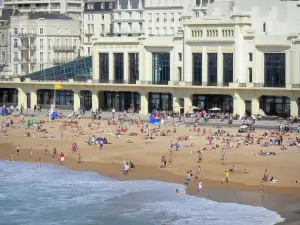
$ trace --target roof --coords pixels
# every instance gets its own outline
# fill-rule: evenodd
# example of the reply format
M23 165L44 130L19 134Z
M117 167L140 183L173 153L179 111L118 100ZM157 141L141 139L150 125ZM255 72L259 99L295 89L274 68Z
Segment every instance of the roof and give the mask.
M4 21L2 20L10 21L10 17L13 16L23 15L19 10L10 8L3 8L1 9L0 9L2 12L1 17L0 15L0 20Z
M42 19L63 20L71 20L73 19L65 15L61 14L57 14L41 13L29 13L28 15L28 19Z

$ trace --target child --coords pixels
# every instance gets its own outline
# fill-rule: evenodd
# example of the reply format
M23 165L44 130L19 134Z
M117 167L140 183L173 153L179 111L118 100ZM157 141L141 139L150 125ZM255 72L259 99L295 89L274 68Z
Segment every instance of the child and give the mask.
M203 185L202 183L200 179L198 186L198 192L202 193L201 192L203 187Z
M124 165L124 175L127 175L129 170L129 165L130 164L126 163Z

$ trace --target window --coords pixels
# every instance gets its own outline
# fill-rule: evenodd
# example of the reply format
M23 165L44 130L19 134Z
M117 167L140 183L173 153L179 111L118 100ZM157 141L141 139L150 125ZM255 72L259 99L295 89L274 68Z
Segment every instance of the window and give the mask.
M18 52L14 52L14 60L15 62L18 61Z
M40 52L40 62L44 62L44 53L42 52Z
M229 86L229 83L233 82L233 54L231 53L223 53L223 82L224 86Z
M106 19L105 18L103 13L102 16L102 20Z
M40 34L43 34L44 33L43 30L44 32L43 28L40 28Z
M182 21L182 14L180 12L178 15L178 21Z
M148 28L148 35L152 35L152 28L150 28L152 27Z
M101 9L104 10L105 8L105 4L103 3L101 3Z
M109 54L107 53L99 53L99 72L100 82L107 81L108 81L109 77Z
M175 34L175 32L174 27L171 27L171 34Z
M159 13L156 13L156 22L159 22Z
M51 62L52 61L51 52L48 52L48 62Z
M139 80L139 54L137 53L130 53L128 54L129 62L129 82L136 82L134 81Z
M252 73L252 68L248 68L248 79L249 83L252 83L252 78L253 80Z
M113 9L113 3L109 3L109 9Z
M14 65L14 73L17 74L18 72L18 65Z
M142 33L143 31L143 24L141 23L139 23L139 28Z
M14 39L14 43L13 47L16 48L18 47L18 40L16 39Z
M178 53L178 61L182 61L182 53Z
M40 48L43 49L44 47L44 40L42 39L40 39Z
M14 28L14 34L18 34L18 29L16 28Z
M193 85L202 85L202 53L194 53L192 54L193 60L193 72L192 70L193 76L193 82L192 80Z
M40 70L43 70L44 69L44 65L42 64L40 64Z
M59 48L61 44L61 40L59 39L57 39L57 44Z
M152 14L150 12L148 15L148 21L151 22L152 22Z
M2 41L6 41L5 38L5 34L3 32L1 36L2 36Z
M66 34L69 34L69 28L66 28Z
M105 25L103 24L101 24L101 34L103 34L104 36L105 30Z
M69 45L69 39L66 39L66 47L70 46Z
M77 39L74 39L74 46L77 46Z
M52 49L50 48L52 48L52 43L51 39L48 39L48 48Z
M141 12L139 13L141 20L143 17L143 13Z
M94 33L94 24L91 24L91 32Z
M123 82L124 78L124 57L123 53L114 53L114 69L115 75L114 73L115 80L117 83L122 82Z
M163 15L163 21L166 22L167 20L167 14L165 12Z
M88 20L90 20L90 15L88 15Z
M156 31L156 35L159 35L159 28L157 26Z
M174 13L171 13L171 21L174 22Z
M167 35L167 28L165 26L163 29L163 35Z
M132 17L132 12L130 12L128 13L130 20Z
M91 20L94 20L94 16L92 14L91 16Z
M57 34L60 34L60 28L57 28Z
M285 63L286 65L285 58L285 53L265 53L264 56L265 63L264 64L264 74L265 86L268 87L285 87Z
M264 22L263 25L263 32L267 32L266 22Z
M207 54L208 58L208 69L207 73L208 77L208 86L216 86L217 84L217 53L209 53Z
M249 61L252 62L253 60L253 53L249 53Z
M197 18L199 17L199 13L197 11L195 14L196 19Z
M153 67L152 75L152 79L154 84L168 84L168 82L170 79L170 54L168 53L152 53L152 69Z

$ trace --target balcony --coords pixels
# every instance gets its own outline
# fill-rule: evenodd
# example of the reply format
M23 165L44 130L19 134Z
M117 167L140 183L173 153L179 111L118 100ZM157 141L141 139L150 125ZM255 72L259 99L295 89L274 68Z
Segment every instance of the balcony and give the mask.
M13 58L13 62L17 63L20 62L20 58Z
M139 34L137 33L145 33L144 29L143 28L141 29L130 29L125 28L121 29L114 29L114 33L117 34L122 34L120 33L126 34L130 34L135 33Z
M85 36L93 36L94 35L94 31L91 31L89 30L85 32Z
M36 37L37 34L36 33L28 32L22 32L24 33L19 33L18 36L22 38Z
M0 60L0 66L3 66L8 65L7 61L4 60Z
M77 47L78 46L72 45L54 45L53 48L54 51L75 51Z
M37 62L37 58L33 57L31 58L30 59L30 63L36 63Z
M0 47L4 47L8 46L8 41L1 41L0 43Z
M21 58L20 62L23 64L25 63L29 63L29 58Z
M192 86L202 86L202 81L193 81L192 84Z
M18 48L20 50L29 50L29 46L27 45L19 45Z
M53 64L62 64L73 60L74 59L68 58L55 58L51 61L53 61Z
M168 81L166 80L158 80L154 81L153 79L152 84L155 85L168 85Z

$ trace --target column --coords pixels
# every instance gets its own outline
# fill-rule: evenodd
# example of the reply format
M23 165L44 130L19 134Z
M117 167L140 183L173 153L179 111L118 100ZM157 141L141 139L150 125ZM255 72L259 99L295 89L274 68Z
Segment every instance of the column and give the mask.
M290 98L290 115L293 116L298 116L298 102L296 98Z
M148 113L148 93L140 93L141 97L141 104L140 108L141 108L139 113L143 115L147 115Z
M251 114L256 114L259 110L259 98L257 97L253 97L252 100L251 110Z
M185 97L184 98L184 113L189 112L192 106L192 103L191 96L187 96Z
M237 83L246 83L247 79L246 78L246 69L244 69L244 53L245 55L247 51L245 51L244 46L245 46L243 42L243 37L240 26L239 25L235 25L235 36L234 55L234 77L233 81Z
M124 52L124 81L129 81L129 60L128 53L126 52Z
M178 95L175 94L177 93L172 93L173 99L173 110L175 113L179 113L180 111L180 100L178 96Z
M74 106L74 111L78 111L78 110L80 107L80 91L73 91L74 93L74 104L73 108Z
M217 80L218 86L223 86L223 59L222 50L222 46L218 46L218 50L217 63L218 63L217 66ZM221 33L220 30L219 32Z
M240 116L243 116L245 114L246 110L245 102L240 96L238 93L235 93L233 97L233 112L234 116L236 114Z
M202 84L207 84L207 80L208 76L207 75L208 70L207 65L208 61L207 63L207 47L205 46L203 46L202 59Z
M291 72L291 64L292 66L291 59L291 52L292 51L288 50L286 52L286 59L285 63L286 61L285 70L286 70L285 73L285 83L286 85L291 83L291 74L294 74L292 73Z
M34 106L38 107L37 106L37 91L31 91L30 95L31 109L34 109Z
M95 80L99 80L100 76L99 71L99 52L95 51L93 51L92 56L92 79Z
M176 60L177 62L175 48L174 48L169 52L170 54L170 76L169 81L173 81L177 80L176 71L176 64L177 66Z
M138 79L139 81L144 80L145 80L144 77L145 72L144 71L144 62L145 64L144 60L145 62L144 57L145 51L143 48L140 53L139 51L139 79Z
M114 56L112 52L109 52L109 78L110 82L112 80L114 80Z
M152 81L152 53L145 50L144 50L145 52L144 57L145 55L144 62L144 67L145 65L143 73L144 75L143 74L144 78L139 80ZM140 75L142 75L141 72Z
M19 88L18 89L18 105L20 109L23 104L24 109L25 108L27 108L27 98L26 94L23 89Z
M99 104L98 91L93 91L92 94L92 108L94 112L96 110L99 109Z

